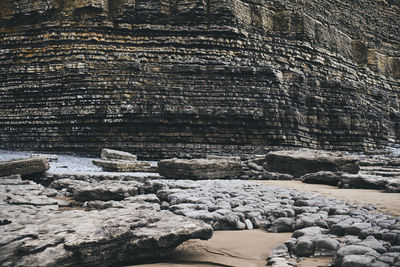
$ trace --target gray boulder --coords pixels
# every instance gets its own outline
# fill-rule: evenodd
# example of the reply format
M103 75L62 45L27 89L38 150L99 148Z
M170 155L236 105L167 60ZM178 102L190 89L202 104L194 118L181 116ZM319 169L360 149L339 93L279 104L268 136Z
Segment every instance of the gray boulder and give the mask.
M240 162L234 160L216 159L189 159L191 160L174 158L159 161L158 166L159 174L167 178L174 179L190 179L194 180L209 179L218 179L238 177L242 169L242 166Z
M0 176L8 176L16 174L19 174L23 176L36 175L40 174L44 172L50 168L46 158L42 157L35 158L30 158L15 160L6 161L0 162Z
M288 173L296 177L300 177L308 173L315 173L321 171L330 171L334 172L341 171L356 174L359 170L359 162L357 158L350 156L344 156L338 152L330 152L315 150L302 149L295 151L277 151L271 152L266 155L266 163L265 165L269 171L285 173Z

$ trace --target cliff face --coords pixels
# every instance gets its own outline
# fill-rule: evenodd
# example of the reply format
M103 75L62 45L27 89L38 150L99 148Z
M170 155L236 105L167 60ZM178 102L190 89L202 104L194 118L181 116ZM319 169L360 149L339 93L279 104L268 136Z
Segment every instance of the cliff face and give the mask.
M143 157L164 157L215 152L261 152L270 145L294 146L329 149L356 149L380 148L400 140L400 5L398 0L361 0L347 1L335 0L31 0L1 0L0 5L0 148L96 152L102 147L112 147L134 152Z

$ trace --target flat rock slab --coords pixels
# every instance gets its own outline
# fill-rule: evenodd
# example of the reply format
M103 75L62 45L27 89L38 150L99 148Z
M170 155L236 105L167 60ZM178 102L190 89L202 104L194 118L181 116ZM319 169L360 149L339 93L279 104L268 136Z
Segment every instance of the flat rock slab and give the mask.
M234 178L239 176L242 169L242 166L240 162L235 160L217 159L189 159L191 160L174 158L170 159L162 160L158 162L158 168L160 175L172 179L189 179L193 180L214 179Z
M0 176L8 176L16 174L25 175L29 175L40 174L44 172L50 168L46 158L42 157L39 157L35 158L31 158L15 160L0 162Z
M7 266L106 266L119 264L132 263L142 260L168 255L173 249L183 242L192 238L209 239L212 235L212 228L203 222L189 219L166 211L119 209L112 209L87 211L78 210L68 211L55 211L44 213L38 212L30 223L20 224L13 223L2 226L0 244L1 253L0 264Z
M359 162L356 157L348 156L344 156L339 152L331 152L315 150L301 149L302 150L291 151L287 150L283 151L277 151L271 152L266 155L266 166L269 171L284 173L288 173L296 177L300 177L308 173L315 173L321 171L330 171L335 172L340 171L354 174L359 172Z
M116 202L89 202L88 211L80 210L59 210L57 200L48 197L54 190L46 188L31 181L23 180L16 176L12 176L0 188L0 208L0 266L104 266L133 264L139 261L149 260L169 254L173 249L186 240L194 238L209 239L212 235L212 227L205 223L174 214L168 211L160 211L159 204L155 203L142 202L135 198L128 198L124 201ZM149 198L156 200L156 196L140 197L145 200Z
M102 149L101 154L101 159L104 160L121 160L132 161L136 161L137 159L136 155L134 155L128 152L121 151L110 149Z
M140 172L144 171L148 168L152 165L148 162L144 161L129 161L121 160L117 161L107 160L93 160L92 163L100 167L105 171L116 172Z
M144 191L145 184L137 181L115 181L111 180L97 181L92 182L75 180L69 179L59 179L61 180L56 180L51 183L50 187L60 190L65 189L71 193L73 198L78 201L82 201L101 200L103 201L114 200L118 201L130 196L136 196L140 191Z

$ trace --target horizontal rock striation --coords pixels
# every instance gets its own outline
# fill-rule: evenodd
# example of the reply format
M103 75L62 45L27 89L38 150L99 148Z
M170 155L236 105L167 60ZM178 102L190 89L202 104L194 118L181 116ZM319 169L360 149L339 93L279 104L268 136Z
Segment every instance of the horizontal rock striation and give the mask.
M399 103L400 56L399 52L400 8L397 1L356 0L351 2L306 0L302 1L245 0L116 0L63 0L2 0L0 6L0 148L58 151L81 151L83 146L86 153L97 154L102 147L118 148L148 158L178 157L216 153L264 151L269 145L333 149L358 150L382 147L399 141L400 110Z

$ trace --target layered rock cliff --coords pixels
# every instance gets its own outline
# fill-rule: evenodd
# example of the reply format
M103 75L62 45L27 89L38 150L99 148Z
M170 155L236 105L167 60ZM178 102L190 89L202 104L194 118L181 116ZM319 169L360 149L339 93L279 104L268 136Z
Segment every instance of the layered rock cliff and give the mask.
M398 0L358 0L352 1L312 0L1 0L0 5L0 148L72 151L98 153L101 147L112 147L134 152L140 156L157 158L214 152L261 152L270 146L290 146L332 149L358 150L383 147L398 142L400 138L400 5Z

